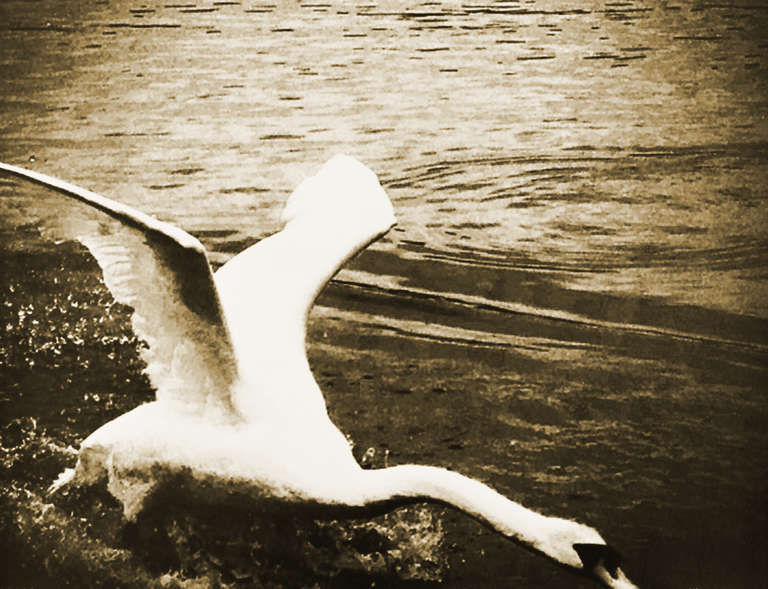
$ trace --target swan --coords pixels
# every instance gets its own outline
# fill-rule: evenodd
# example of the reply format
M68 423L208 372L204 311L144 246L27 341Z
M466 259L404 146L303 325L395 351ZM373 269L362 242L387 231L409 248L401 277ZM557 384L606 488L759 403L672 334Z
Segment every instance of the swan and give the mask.
M305 350L306 324L310 308L321 289L350 257L387 232L396 222L392 206L373 171L352 157L337 154L297 187L285 203L283 229L241 252L213 273L202 243L185 231L117 202L47 175L2 163L3 171L55 189L57 201L54 208L30 199L10 210L20 226L34 217L42 234L52 239L79 239L98 260L106 285L116 300L133 308L132 329L147 344L141 351L156 398L102 425L82 442L74 468L67 468L50 487L51 494L67 485L103 484L122 505L125 520L133 521L159 489L170 488L213 503L233 494L264 502L280 502L312 508L314 514L337 518L386 511L412 502L437 502L459 509L512 541L613 589L635 588L620 568L618 555L593 528L574 521L543 515L511 500L481 482L445 468L408 464L367 471L359 466L344 435L330 420L322 393L311 372Z

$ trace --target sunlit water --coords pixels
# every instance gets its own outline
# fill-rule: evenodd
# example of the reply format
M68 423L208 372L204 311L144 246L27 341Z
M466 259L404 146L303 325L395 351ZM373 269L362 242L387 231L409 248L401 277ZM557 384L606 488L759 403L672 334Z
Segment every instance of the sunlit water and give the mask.
M393 201L400 224L340 274L313 316L326 327L338 320L371 334L396 334L419 362L435 361L419 342L451 345L452 355L471 360L470 347L498 354L465 377L485 422L454 426L468 400L436 399L456 411L440 418L425 411L423 448L451 437L428 431L460 431L473 451L448 453L441 463L476 474L510 491L521 478L563 490L567 516L576 494L608 495L621 549L653 586L733 587L765 582L765 525L766 450L764 369L768 329L768 208L768 59L768 11L757 3L653 2L514 2L478 3L46 2L4 2L0 10L0 159L66 179L178 224L203 240L216 264L278 228L282 203L296 184L337 151L354 154L376 171ZM519 470L509 439L536 464ZM8 249L31 247L25 239L5 237ZM5 290L6 305L17 319L15 293ZM655 545L682 556L676 564ZM22 189L4 180L5 195Z

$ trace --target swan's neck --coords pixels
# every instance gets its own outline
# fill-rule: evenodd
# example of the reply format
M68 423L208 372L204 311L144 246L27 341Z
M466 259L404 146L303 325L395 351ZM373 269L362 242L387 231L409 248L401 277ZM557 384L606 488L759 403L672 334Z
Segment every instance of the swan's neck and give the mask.
M364 471L370 491L366 500L367 504L407 502L423 500L440 502L457 508L509 538L524 545L536 548L543 541L542 532L550 527L550 518L529 509L509 499L482 483L452 471L435 467L415 465L404 465L384 469Z

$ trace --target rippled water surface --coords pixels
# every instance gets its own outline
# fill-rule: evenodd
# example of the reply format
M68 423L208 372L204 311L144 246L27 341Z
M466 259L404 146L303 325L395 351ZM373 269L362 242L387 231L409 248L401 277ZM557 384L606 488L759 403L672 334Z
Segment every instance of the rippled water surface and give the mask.
M344 269L319 301L310 338L317 361L342 362L322 355L331 343L346 350L342 364L321 377L344 428L372 446L386 442L403 460L430 461L468 472L512 495L517 488L540 509L582 517L611 532L627 557L627 570L651 587L748 587L766 583L766 357L768 349L768 50L768 11L760 3L664 2L309 2L84 2L5 1L0 8L0 160L58 176L178 224L204 241L215 265L278 228L282 203L296 184L337 151L354 154L375 170L393 201L399 226ZM16 395L36 398L21 376L43 340L18 340L29 326L18 319L28 304L19 277L42 245L4 223L5 353L7 380L3 401L9 415L22 415ZM339 391L361 387L351 376L362 365L380 362L365 346L391 359L411 394L382 374L384 396L348 397ZM463 586L487 571L503 575L511 555L486 537L465 565ZM100 328L72 322L68 333L103 338ZM5 197L32 189L5 177L0 188ZM369 428L358 424L351 407L377 413ZM69 276L65 257L48 271ZM513 565L510 578L531 579Z

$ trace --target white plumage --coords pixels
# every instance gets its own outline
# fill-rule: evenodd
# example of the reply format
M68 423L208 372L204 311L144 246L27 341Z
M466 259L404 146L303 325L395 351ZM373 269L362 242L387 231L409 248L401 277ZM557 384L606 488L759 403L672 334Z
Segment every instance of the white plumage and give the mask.
M76 467L63 472L51 490L69 483L90 484L105 481L110 492L122 503L126 518L134 519L154 493L169 484L209 502L233 493L253 498L300 503L335 515L391 508L414 501L437 501L455 506L514 541L613 588L634 588L618 567L617 556L596 531L577 522L544 516L509 500L482 483L449 470L428 466L404 465L378 470L364 470L358 465L345 438L328 417L324 398L310 371L304 345L307 316L316 296L344 262L383 234L396 222L392 206L374 173L352 157L336 156L298 187L287 201L283 217L286 227L236 256L213 275L203 246L191 235L124 205L50 177L3 163L1 169L52 188L67 196L56 209L28 204L7 211L20 224L33 220L50 239L78 239L90 250L103 270L105 283L117 300L133 307L132 328L148 345L142 352L157 398L103 425L82 442Z

